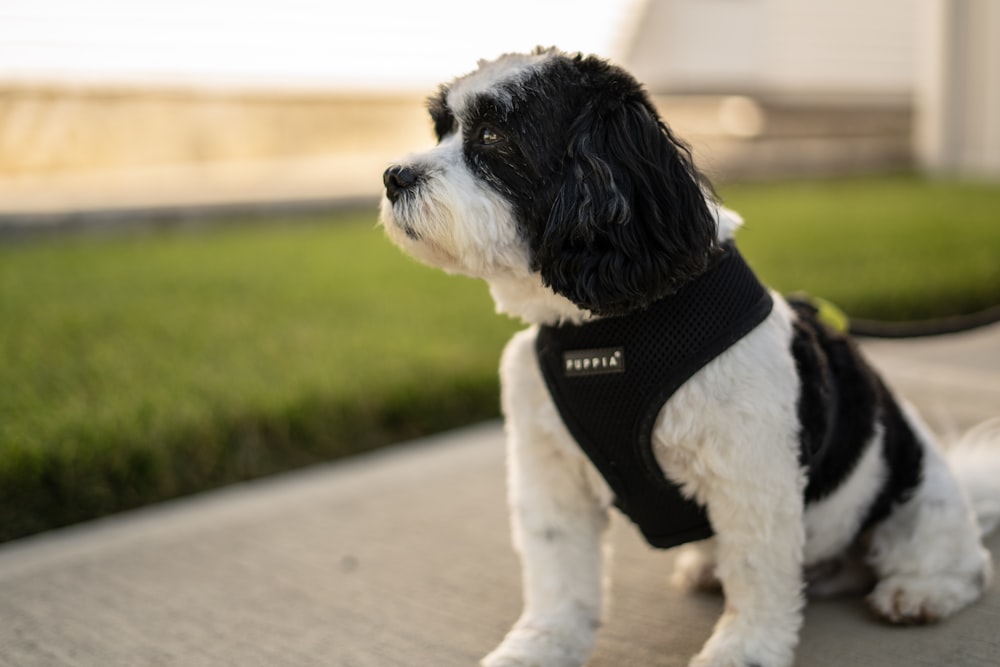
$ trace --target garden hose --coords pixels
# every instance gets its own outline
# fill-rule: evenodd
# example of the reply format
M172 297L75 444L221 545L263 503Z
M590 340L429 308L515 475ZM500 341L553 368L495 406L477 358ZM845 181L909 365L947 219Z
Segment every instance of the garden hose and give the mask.
M836 305L824 299L803 293L795 293L788 296L789 300L807 304L815 310L820 321L833 329L857 337L895 339L929 337L964 332L1000 322L1000 305L990 307L973 313L923 320L899 321L885 321L855 318L850 318Z

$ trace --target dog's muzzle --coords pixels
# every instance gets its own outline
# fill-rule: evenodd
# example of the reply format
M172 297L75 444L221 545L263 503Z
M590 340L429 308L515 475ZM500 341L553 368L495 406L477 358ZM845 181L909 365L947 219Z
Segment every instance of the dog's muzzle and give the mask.
M397 165L393 165L386 170L383 175L383 180L386 191L386 195L390 202L395 203L405 192L413 187L418 182L418 174L410 168Z

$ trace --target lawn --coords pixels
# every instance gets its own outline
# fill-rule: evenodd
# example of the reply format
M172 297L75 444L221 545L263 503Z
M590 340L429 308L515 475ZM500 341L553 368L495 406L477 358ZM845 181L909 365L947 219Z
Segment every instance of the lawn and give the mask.
M728 186L721 191L726 203L742 214L747 222L739 235L740 247L767 283L785 292L802 290L836 301L850 314L860 318L899 320L924 318L972 312L1000 303L1000 184L927 181L909 176Z
M0 432L0 539L214 486L332 458L497 414L496 360L515 323L494 315L485 285L428 270L400 255L374 227L374 213L364 212L283 224L114 238L82 237L0 247Z
M519 324L495 314L484 284L421 267L394 249L375 226L373 210L249 225L240 224L142 234L71 236L0 243L0 459L0 540L237 481L351 454L391 442L494 416L499 412L495 371L502 344ZM783 290L804 289L837 301L848 313L877 318L923 317L973 310L1000 302L1000 187L899 177L831 182L729 186L721 194L748 219L739 241L750 261L768 282Z

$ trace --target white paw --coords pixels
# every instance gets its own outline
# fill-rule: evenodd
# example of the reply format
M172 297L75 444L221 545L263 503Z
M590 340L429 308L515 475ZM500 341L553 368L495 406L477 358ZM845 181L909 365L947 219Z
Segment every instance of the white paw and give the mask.
M886 620L896 624L925 624L939 621L961 609L977 599L988 584L990 578L988 569L976 574L942 574L922 576L895 575L882 580L868 597L868 602L874 612Z
M576 637L570 634L540 628L526 627L517 627L510 632L499 647L481 661L482 667L582 667L585 663L592 647L593 639Z
M706 652L704 649L701 653L691 660L688 667L771 667L757 660L753 657L745 656L740 654L732 655L720 655L715 652Z
M683 547L677 554L670 583L675 587L686 592L696 592L700 591L715 592L721 591L721 583L717 576L715 559L703 548L699 546Z
M792 614L783 620L772 619L750 624L746 620L728 611L721 619L712 635L699 654L691 660L690 667L790 667L793 661L800 615Z

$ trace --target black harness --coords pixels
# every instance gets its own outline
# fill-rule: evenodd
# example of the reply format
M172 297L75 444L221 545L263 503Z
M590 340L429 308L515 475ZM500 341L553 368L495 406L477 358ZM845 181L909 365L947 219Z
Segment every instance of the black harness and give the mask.
M666 548L712 536L713 531L703 507L682 495L677 485L666 478L652 453L651 436L656 417L669 397L695 373L755 328L772 311L772 299L732 244L727 244L721 257L705 273L673 294L654 303L648 309L624 316L598 319L579 325L541 326L536 341L537 358L546 383L565 425L615 493L616 505L637 525L651 546Z

